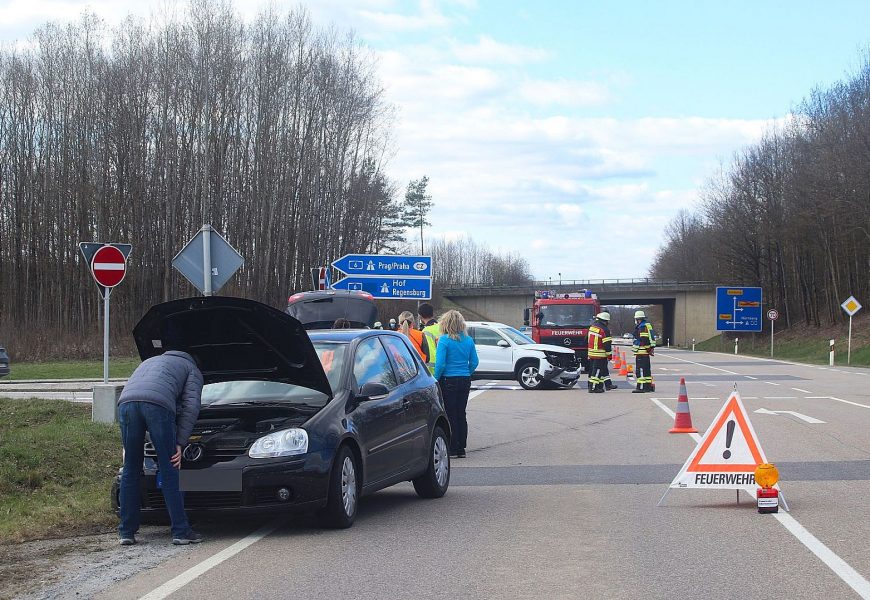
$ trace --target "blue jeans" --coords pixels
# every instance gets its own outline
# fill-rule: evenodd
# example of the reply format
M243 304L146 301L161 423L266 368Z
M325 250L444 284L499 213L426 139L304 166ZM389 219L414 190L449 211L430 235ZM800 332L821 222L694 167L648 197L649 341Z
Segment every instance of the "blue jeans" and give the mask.
M175 415L167 409L151 403L132 401L119 405L119 417L124 455L124 464L121 479L119 505L120 513L119 536L131 539L140 526L141 498L141 481L143 465L145 433L147 429L156 452L159 471L162 481L162 491L171 521L172 537L181 537L190 530L183 503L183 496L179 486L179 472L171 463L171 457L176 451L176 430Z

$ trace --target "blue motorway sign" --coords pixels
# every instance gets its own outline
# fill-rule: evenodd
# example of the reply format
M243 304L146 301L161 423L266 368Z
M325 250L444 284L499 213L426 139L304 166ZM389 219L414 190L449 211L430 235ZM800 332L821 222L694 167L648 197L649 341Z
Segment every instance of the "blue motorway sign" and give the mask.
M333 267L349 275L411 277L432 277L432 262L430 256L381 255L362 254L348 254L331 263Z
M337 290L356 290L368 292L376 298L426 300L431 299L431 278L425 277L419 278L407 277L359 277L349 276L335 282L331 287Z
M762 331L762 287L716 287L717 331Z

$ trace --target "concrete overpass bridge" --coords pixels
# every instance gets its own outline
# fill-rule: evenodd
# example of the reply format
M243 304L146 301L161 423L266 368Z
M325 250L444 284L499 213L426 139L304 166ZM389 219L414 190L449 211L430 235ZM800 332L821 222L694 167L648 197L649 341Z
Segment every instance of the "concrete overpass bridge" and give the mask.
M716 335L716 284L708 282L688 282L666 281L644 278L640 279L616 279L549 282L536 282L522 286L496 286L471 285L443 287L439 290L443 296L457 305L460 309L465 308L490 320L517 326L522 325L523 309L532 306L535 290L553 290L565 293L587 289L597 294L602 305L661 305L663 310L663 323L654 325L661 328L659 334L663 341L669 339L672 345L690 346L693 339L700 341Z

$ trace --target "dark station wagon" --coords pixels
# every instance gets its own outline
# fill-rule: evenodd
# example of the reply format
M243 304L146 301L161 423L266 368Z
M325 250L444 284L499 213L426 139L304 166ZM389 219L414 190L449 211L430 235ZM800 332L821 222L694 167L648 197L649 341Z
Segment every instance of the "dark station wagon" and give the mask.
M356 517L359 496L405 481L411 481L420 497L433 498L445 495L450 481L449 437L450 431L438 385L402 334L380 330L330 330L306 332L299 320L268 306L241 298L207 297L172 301L153 307L134 328L135 341L143 360L172 348L192 353L200 362L205 383L200 414L188 446L184 448L180 477L187 510L193 513L315 511L326 526L349 527ZM166 515L153 447L146 441L142 507L144 517ZM117 508L118 477L112 489L112 503Z

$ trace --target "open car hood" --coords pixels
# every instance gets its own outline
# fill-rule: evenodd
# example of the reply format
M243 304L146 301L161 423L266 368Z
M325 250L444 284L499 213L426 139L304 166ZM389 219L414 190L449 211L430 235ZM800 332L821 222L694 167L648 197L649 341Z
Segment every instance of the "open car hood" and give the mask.
M153 306L132 330L141 360L161 354L168 350L181 350L194 356L200 364L205 383L238 380L268 380L302 386L332 396L331 388L312 344L302 324L296 319L271 307L248 299L212 296L175 300Z

